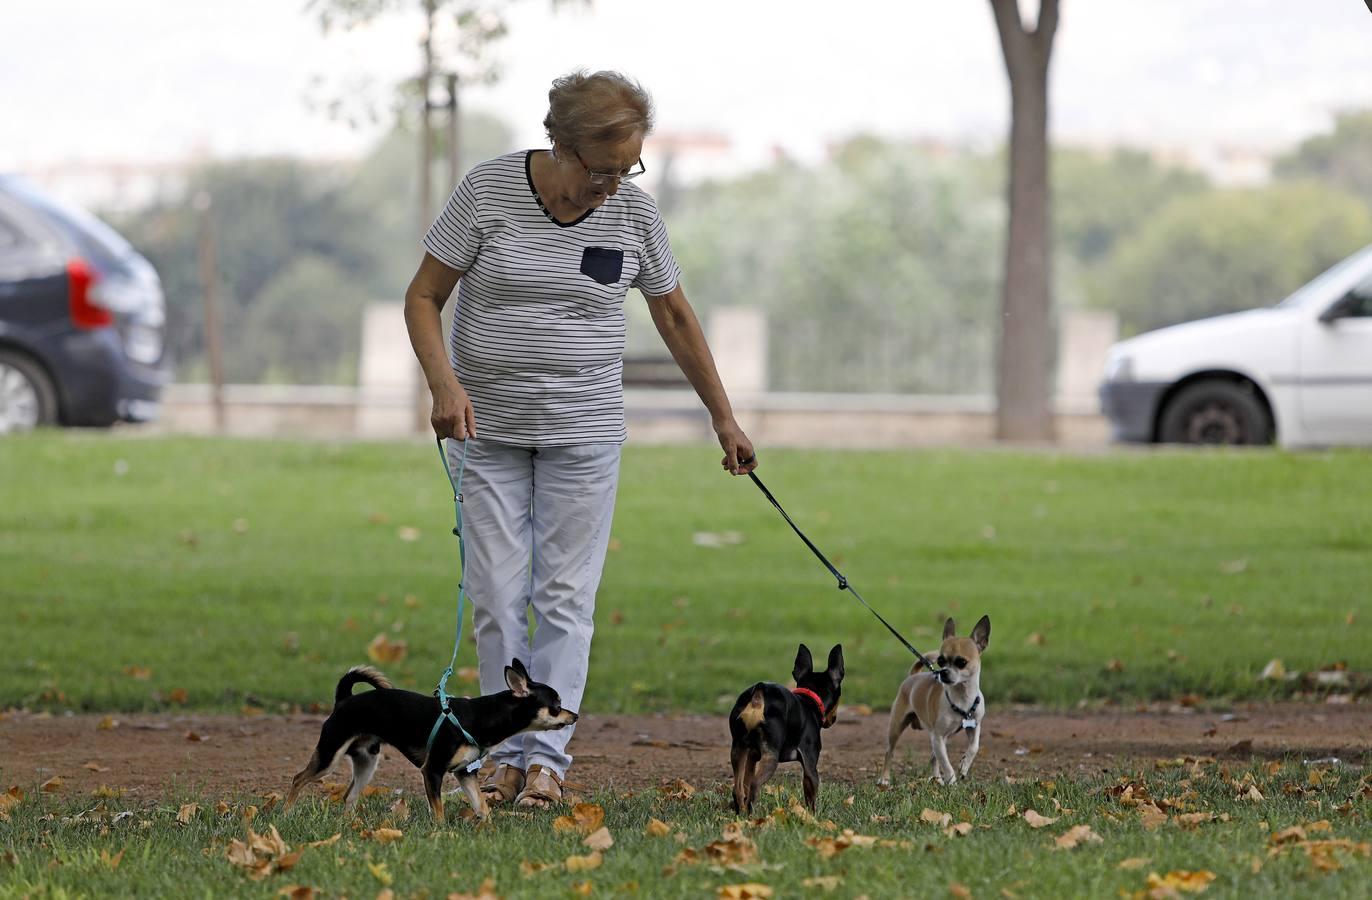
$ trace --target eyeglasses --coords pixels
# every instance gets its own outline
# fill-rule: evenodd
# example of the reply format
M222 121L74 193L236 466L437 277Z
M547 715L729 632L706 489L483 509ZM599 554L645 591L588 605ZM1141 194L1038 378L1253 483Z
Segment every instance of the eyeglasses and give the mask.
M594 171L589 168L577 151L573 150L574 156L586 171L592 184L603 185L613 181L630 181L645 173L646 169L640 158L636 163L636 167L621 173L611 173Z

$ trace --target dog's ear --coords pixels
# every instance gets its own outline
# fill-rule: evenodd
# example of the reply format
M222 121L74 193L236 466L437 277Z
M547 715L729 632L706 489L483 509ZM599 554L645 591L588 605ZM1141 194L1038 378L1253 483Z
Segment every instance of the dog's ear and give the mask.
M844 676L845 672L843 653L841 644L837 644L831 650L828 657L827 672L835 687L839 686Z
M956 626L953 618L949 617L945 623L942 636L945 640L956 635Z
M974 628L970 636L973 641L981 651L985 651L988 645L991 628L989 616L983 615Z
M806 675L810 674L813 670L813 662L810 650L802 642L799 646L793 670L793 679L798 682Z
M508 687L516 697L526 697L530 695L529 683L531 679L522 663L517 659L513 659L511 665L504 669L505 680Z

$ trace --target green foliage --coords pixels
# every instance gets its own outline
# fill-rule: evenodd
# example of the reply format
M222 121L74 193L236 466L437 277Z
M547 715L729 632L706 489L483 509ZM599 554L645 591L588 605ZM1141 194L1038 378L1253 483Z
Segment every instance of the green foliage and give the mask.
M760 473L791 514L872 604L917 644L935 646L944 615L969 622L989 613L995 627L985 686L993 700L1070 705L1087 698L1263 697L1286 688L1257 676L1274 655L1295 672L1343 661L1356 672L1372 668L1362 613L1351 628L1345 619L1364 602L1372 540L1372 467L1367 453L1291 455L1269 452L1093 456L948 452L773 452ZM401 685L425 691L450 657L457 567L450 492L431 445L89 438L57 432L0 441L0 570L13 647L0 658L0 702L79 710L159 708L171 690L186 689L191 707L236 710L250 694L265 704L323 702L377 633L408 642L408 657L385 668ZM844 699L880 708L911 663L908 653L832 580L748 481L719 474L717 448L626 448L614 537L601 587L586 710L724 712L742 683L786 674L797 643L844 642L848 668ZM694 542L696 532L743 534L743 543L714 549ZM146 682L122 674L131 665L153 670Z
M842 147L833 160L810 170L786 163L733 182L705 186L687 197L670 225L691 300L704 310L727 305L759 305L769 316L769 380L778 390L946 392L987 386L998 288L998 250L1004 218L999 199L988 195L966 167L937 161L904 145L859 138Z
M1365 206L1329 187L1307 183L1246 190L1220 190L1178 197L1156 213L1135 234L1121 241L1115 254L1103 265L1091 292L1097 303L1120 312L1125 331L1143 331L1169 324L1271 304L1372 239L1372 216Z
M1333 133L1311 137L1276 162L1275 173L1281 179L1313 179L1359 199L1372 210L1372 109L1344 113L1337 116Z

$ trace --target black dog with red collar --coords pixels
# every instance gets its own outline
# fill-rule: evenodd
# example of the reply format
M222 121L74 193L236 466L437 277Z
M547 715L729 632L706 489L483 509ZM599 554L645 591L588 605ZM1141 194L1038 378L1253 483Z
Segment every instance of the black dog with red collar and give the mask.
M731 763L734 775L734 811L748 815L762 787L770 778L779 762L799 760L802 764L805 802L812 812L816 811L819 785L818 763L821 747L820 731L834 724L844 671L842 647L836 644L830 652L826 669L815 673L809 648L800 644L793 671L796 687L791 689L777 683L759 682L740 695L729 716L729 726L732 740Z

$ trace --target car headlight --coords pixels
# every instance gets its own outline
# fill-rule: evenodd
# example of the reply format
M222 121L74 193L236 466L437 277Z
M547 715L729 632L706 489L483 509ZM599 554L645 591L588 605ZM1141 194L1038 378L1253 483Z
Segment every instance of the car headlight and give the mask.
M1110 382L1125 382L1132 381L1134 377L1133 364L1132 358L1126 354L1120 353L1114 353L1107 356L1105 371L1105 381Z

